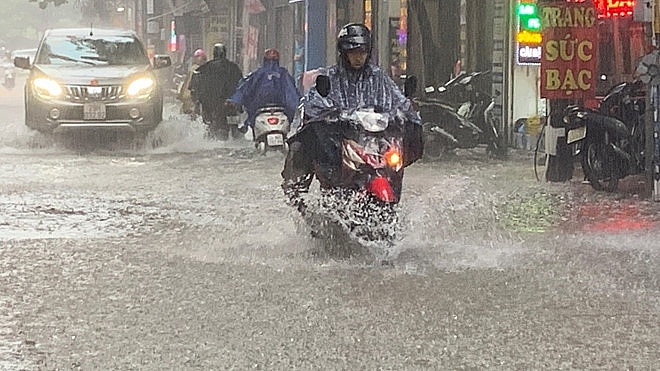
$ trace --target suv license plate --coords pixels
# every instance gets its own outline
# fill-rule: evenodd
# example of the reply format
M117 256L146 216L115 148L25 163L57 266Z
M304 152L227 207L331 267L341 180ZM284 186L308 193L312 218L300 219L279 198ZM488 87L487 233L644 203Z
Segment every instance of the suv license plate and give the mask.
M104 120L106 117L106 106L102 103L86 103L84 105L84 109L83 120Z
M267 144L270 146L280 146L284 144L283 135L281 134L268 134L267 137Z

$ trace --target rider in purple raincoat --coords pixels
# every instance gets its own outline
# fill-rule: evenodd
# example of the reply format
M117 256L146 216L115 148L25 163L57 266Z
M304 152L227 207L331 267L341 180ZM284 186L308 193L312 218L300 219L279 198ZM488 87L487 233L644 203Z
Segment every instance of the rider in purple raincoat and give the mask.
M264 53L263 63L261 67L240 80L234 93L229 99L229 103L235 105L243 106L247 112L246 125L241 128L244 132L248 127L254 127L256 115L259 109L268 105L276 105L284 107L285 113L290 122L293 120L300 98L294 79L287 70L279 65L279 53L277 49L267 49Z

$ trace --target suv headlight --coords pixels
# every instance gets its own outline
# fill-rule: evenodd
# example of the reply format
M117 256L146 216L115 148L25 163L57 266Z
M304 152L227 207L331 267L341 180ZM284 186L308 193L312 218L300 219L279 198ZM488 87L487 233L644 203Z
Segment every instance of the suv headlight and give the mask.
M135 98L139 97L143 97L147 96L153 92L155 86L155 82L153 78L147 77L141 77L130 83L127 90L127 94L131 97Z
M58 97L62 95L63 91L62 87L55 81L48 78L43 77L41 78L36 78L32 83L35 90L38 95L44 98L53 98Z

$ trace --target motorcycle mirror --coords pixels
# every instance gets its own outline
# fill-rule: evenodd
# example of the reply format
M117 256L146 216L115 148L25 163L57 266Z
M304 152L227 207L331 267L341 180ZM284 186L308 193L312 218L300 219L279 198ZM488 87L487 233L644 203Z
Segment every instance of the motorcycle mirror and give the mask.
M324 75L318 75L315 80L316 89L319 94L323 97L327 97L330 92L330 81L328 76Z
M159 69L168 67L172 65L172 61L170 56L166 55L155 55L153 59L153 65L154 69Z
M408 97L412 96L415 92L417 88L417 80L416 76L412 75L407 77L404 83L404 94L407 98Z

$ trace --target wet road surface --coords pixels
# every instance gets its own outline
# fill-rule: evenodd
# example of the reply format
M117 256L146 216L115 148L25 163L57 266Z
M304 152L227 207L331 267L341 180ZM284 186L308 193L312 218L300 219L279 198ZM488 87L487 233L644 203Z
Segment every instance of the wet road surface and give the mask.
M384 266L370 254L335 255L307 234L296 213L286 206L279 186L282 155L257 156L248 140L223 143L204 140L202 126L170 111L156 133L162 145L156 148L79 151L63 148L22 127L21 99L2 96L6 132L0 143L0 370L79 370L356 369L426 370L449 369L654 369L660 359L659 206L629 193L599 194L577 180L554 185L535 181L530 153L513 151L509 161L486 160L482 149L462 152L452 159L415 164L406 170L401 211L404 234L392 252L392 265Z

